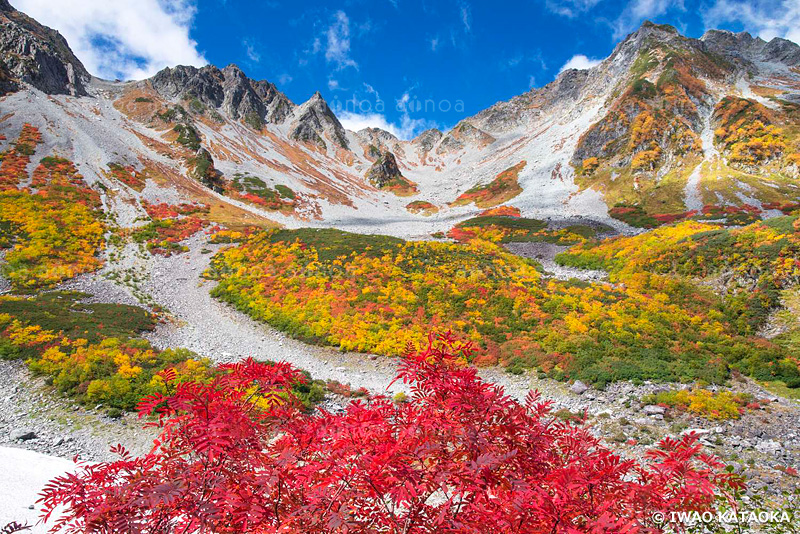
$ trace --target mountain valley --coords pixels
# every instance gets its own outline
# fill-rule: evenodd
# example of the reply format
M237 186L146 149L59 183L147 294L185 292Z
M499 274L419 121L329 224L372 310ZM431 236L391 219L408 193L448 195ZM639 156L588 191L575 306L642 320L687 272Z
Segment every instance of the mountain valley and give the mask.
M800 459L800 72L800 45L714 29L697 39L682 36L674 27L647 22L619 43L610 56L588 70L567 69L549 83L463 119L448 131L428 130L407 141L377 128L348 131L319 92L298 105L271 82L251 80L238 66L170 67L143 81L109 81L91 76L60 35L0 0L0 359L0 449L21 448L56 457L106 461L118 440L135 454L147 454L154 434L133 415L140 399L167 391L165 372L181 381L208 383L230 364L246 360L284 361L307 373L310 381L293 389L306 409L344 413L351 400L386 395L401 407L415 388L395 379L405 354L425 346L431 333L448 333L472 348L466 363L521 404L534 389L553 401L555 420L585 427L624 457L639 459L657 441L694 431L706 448L748 481L747 498L769 509L796 508ZM41 504L0 500L0 524L38 520Z

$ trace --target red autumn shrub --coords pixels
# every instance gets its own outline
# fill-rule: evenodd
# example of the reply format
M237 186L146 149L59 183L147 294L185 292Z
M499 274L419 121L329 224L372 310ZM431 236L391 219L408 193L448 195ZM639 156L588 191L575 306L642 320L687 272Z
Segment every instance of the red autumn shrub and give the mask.
M712 457L702 454L694 436L662 441L644 463L625 460L605 448L587 429L561 421L551 414L550 404L531 393L523 406L506 395L500 387L481 381L474 368L459 364L466 347L458 347L447 337L431 342L427 350L405 357L397 376L412 392L407 402L396 404L384 396L351 403L343 414L304 414L288 391L303 376L286 364L268 365L250 360L227 366L210 384L178 383L170 396L155 395L141 401L140 414L158 413L161 435L151 453L136 459L121 450L119 461L82 466L77 474L57 478L45 489L42 501L48 515L61 506L65 512L55 526L70 532L127 533L474 533L661 533L651 518L656 511L710 510L718 496L739 485L738 478L720 471L721 465Z

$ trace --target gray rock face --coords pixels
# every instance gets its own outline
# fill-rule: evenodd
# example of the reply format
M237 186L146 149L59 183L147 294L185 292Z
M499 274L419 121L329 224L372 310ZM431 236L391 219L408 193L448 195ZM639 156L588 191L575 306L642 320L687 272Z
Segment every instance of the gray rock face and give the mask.
M296 118L290 134L290 138L297 141L313 143L325 150L326 146L324 136L328 138L337 145L345 149L349 148L345 130L319 92L316 92L312 97L295 111Z
M701 39L709 51L721 55L727 59L739 63L751 64L759 62L783 63L788 66L800 65L800 46L790 41L780 38L775 38L767 42L746 32L735 33L721 30L710 30L703 35Z
M390 182L395 179L402 178L401 172L397 164L394 154L390 152L385 152L374 163L367 172L366 177L369 181L381 189Z
M173 68L166 68L160 71L150 79L150 83L159 94L168 99L181 98L185 95L192 94L203 103L214 108L220 107L224 98L222 86L224 79L220 70L213 66L207 66L199 69L191 66L177 66Z
M580 380L576 380L569 389L573 394L582 395L590 388Z
M397 137L388 131L378 128L369 127L358 131L357 134L366 141L376 144L385 144L394 143L398 141Z
M0 92L9 92L17 89L19 82L27 83L48 94L86 95L85 87L91 77L82 64L72 52L64 38L56 31L42 25L12 7L7 0L0 0Z
M390 132L377 128L365 128L355 133L361 142L368 146L368 154L375 155L375 151L383 151L387 150L392 151L402 149L399 145L399 139Z
M473 125L469 120L464 120L459 123L441 139L436 149L437 154L453 153L463 149L469 146L480 147L487 145L495 141L494 137Z
M0 60L0 96L16 91L20 88L14 77L5 64Z
M213 66L199 68L188 66L180 66L164 69L151 78L150 83L159 94L168 99L196 98L204 105L220 111L234 120L244 119L251 124L265 123L280 124L291 114L294 104L270 82L250 80L236 65L230 65L221 70Z
M416 145L421 152L430 152L443 136L444 135L439 129L429 129L418 135L412 142L412 144Z

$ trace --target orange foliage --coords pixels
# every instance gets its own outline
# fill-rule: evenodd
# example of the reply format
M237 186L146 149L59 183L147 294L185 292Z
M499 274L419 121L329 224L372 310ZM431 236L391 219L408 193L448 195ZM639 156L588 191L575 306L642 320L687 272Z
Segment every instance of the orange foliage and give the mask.
M485 210L478 215L482 217L487 216L495 216L514 217L518 218L522 216L519 208L514 207L510 206L501 206Z
M10 248L5 257L4 274L16 289L29 289L42 286L50 286L81 273L92 271L100 267L101 262L96 256L104 247L104 231L91 190L71 184L69 180L60 177L44 185L36 195L24 190L7 190L0 192L0 219L13 227L13 238L1 244Z
M138 191L141 191L146 186L146 177L145 173L137 171L132 165L125 166L115 163L108 163L109 175L113 178Z
M190 237L209 225L208 221L195 216L198 213L208 213L209 209L208 205L183 203L179 205L171 205L164 203L153 205L144 202L145 209L152 219L151 223L133 232L133 240L142 243L146 243L148 250L152 253L166 256L187 251L185 246L180 245L180 242Z
M41 136L38 129L27 123L24 124L18 139L12 148L4 154L0 163L0 190L11 189L16 189L19 184L28 177L27 170L27 166L30 162L30 157L34 152L37 145L41 143Z
M747 99L730 97L726 97L715 107L714 118L719 126L715 132L716 140L728 154L730 163L745 165L754 165L781 156L787 148L786 139L781 129L774 124L775 118L770 110L761 104Z
M458 197L452 204L454 206L460 206L472 203L481 208L488 208L496 206L505 202L518 195L522 190L518 183L518 178L519 174L525 167L527 162L524 160L519 163L498 174L494 180L487 184L473 187Z

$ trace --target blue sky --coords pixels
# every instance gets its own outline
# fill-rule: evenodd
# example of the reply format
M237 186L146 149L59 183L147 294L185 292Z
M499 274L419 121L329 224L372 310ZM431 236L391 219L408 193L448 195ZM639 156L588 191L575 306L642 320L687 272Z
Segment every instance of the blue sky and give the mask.
M428 127L450 128L461 119L495 103L552 81L564 66L586 67L609 54L617 42L647 19L674 25L686 35L698 37L709 27L748 31L768 39L777 36L800 40L800 0L550 0L519 2L464 0L344 0L340 1L230 0L60 0L11 0L12 4L63 33L91 72L106 78L141 78L175 63L228 65L235 62L252 78L270 80L298 104L319 90L348 127L381 126L407 139Z

